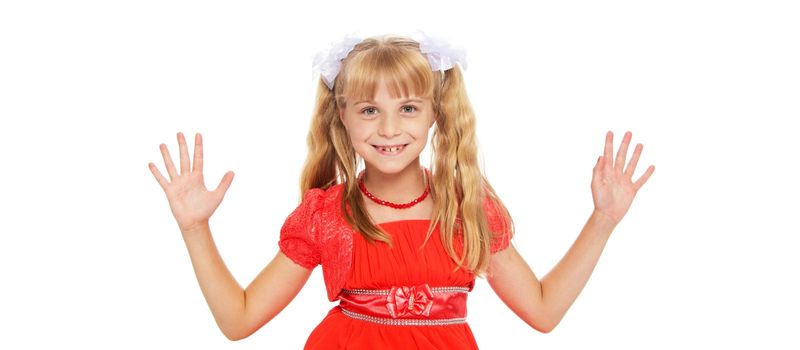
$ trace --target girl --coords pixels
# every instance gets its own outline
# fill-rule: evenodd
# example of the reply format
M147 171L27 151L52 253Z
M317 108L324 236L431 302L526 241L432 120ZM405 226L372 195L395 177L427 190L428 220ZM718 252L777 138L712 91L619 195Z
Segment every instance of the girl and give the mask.
M339 300L308 338L304 349L363 349L392 348L415 349L478 349L465 317L467 295L473 288L476 275L485 278L502 301L531 327L547 334L557 325L585 285L610 234L628 210L636 194L654 171L653 165L634 183L631 179L643 146L638 144L626 169L625 160L632 133L626 132L615 159L612 154L613 133L607 132L604 152L595 165L591 185L594 210L572 248L541 282L510 243L515 231L509 213L478 166L474 116L457 63L464 65L463 54L425 36L415 40L403 37L387 36L364 39L348 38L316 62L321 78L308 139L309 152L300 181L301 202L281 226L278 254L244 291L231 276L215 247L208 222L233 180L233 172L226 173L215 191L207 191L202 177L203 151L201 134L195 135L194 160L191 168L184 134L177 133L180 156L180 172L176 171L165 144L159 145L171 181L167 181L152 162L148 166L165 192L186 244L200 287L223 334L232 340L245 338L271 320L296 296L316 266L321 264L329 301ZM431 169L421 166L419 158L433 125ZM364 170L356 171L363 159Z

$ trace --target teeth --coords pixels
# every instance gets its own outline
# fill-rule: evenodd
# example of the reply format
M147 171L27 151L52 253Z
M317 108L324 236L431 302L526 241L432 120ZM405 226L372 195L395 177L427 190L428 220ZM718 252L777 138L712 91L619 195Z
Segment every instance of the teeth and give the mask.
M400 146L396 147L389 147L391 148L383 147L379 147L379 149L385 152L392 153L396 152L397 151L403 147L404 146Z

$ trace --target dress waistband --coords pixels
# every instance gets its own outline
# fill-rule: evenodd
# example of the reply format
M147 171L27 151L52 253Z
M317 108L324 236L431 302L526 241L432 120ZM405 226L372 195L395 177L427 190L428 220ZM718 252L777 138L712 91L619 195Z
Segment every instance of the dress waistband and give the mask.
M343 289L339 297L340 301L338 306L344 314L356 319L387 325L444 325L466 323L466 304L469 287L431 287L426 283L415 286L394 286L390 289L377 290L373 289Z

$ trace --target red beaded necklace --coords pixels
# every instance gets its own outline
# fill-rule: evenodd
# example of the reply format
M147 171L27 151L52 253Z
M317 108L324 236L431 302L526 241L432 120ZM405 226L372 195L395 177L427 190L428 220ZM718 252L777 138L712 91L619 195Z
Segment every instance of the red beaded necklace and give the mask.
M397 209L403 209L411 207L424 200L427 196L430 191L430 184L427 180L428 176L428 169L423 168L424 172L423 175L426 183L426 187L422 195L412 201L407 203L399 204L383 200L378 198L367 190L364 184L363 180L363 176L364 172L362 172L358 179L359 187L364 194L366 196L375 202L382 205L391 207Z

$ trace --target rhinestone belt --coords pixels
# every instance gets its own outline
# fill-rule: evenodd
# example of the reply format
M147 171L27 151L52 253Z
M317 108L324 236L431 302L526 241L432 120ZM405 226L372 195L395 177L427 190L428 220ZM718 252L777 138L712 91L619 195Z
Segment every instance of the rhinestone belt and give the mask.
M339 307L344 314L355 319L386 325L445 325L466 323L466 303L469 287L431 287L426 283L418 285L412 286L394 286L390 289L375 290L367 289L343 289L339 297L340 301Z

